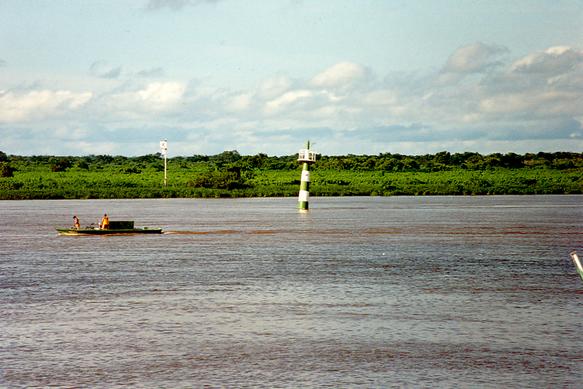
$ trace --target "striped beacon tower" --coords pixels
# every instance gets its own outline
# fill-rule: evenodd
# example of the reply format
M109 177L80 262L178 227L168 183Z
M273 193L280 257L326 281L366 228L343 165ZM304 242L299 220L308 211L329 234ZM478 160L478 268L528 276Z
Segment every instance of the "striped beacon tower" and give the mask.
M300 149L298 157L298 162L303 163L299 195L298 200L298 207L301 212L307 212L309 209L309 194L310 178L309 165L316 162L316 153L310 150L310 142L308 141L305 149Z

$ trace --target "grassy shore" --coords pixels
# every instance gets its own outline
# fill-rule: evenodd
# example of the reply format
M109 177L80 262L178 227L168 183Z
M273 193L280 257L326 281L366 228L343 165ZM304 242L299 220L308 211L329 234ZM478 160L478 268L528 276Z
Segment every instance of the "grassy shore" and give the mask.
M168 186L163 186L163 164L159 155L148 155L139 157L103 156L69 157L36 156L32 157L10 156L0 152L0 199L77 199L102 198L247 197L297 196L301 169L294 156L270 157L266 155L242 156L235 151L229 151L213 156L174 157L168 160ZM496 154L483 156L475 153L453 154L444 152L433 155L411 156L384 154L376 156L321 156L312 169L310 193L314 196L427 195L549 194L583 194L583 153Z

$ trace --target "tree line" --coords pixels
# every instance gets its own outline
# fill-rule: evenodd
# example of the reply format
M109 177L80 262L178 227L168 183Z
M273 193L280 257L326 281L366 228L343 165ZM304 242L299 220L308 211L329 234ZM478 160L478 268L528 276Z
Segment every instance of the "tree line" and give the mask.
M583 153L565 152L544 152L520 154L512 153L496 153L484 155L475 152L453 153L443 151L435 154L417 155L407 155L387 153L376 155L360 155L330 156L320 155L314 169L331 170L413 172L431 172L456 169L481 170L499 168L547 168L561 170L575 168L583 166ZM148 164L160 169L164 167L159 153L133 157L102 155L74 156L12 156L0 151L0 162L5 166L10 166L10 162L43 165L48 165L54 171L64 171L72 167L87 169L91 166L97 167L105 165L127 165L134 168ZM219 169L230 166L236 166L243 169L294 170L297 166L296 155L280 156L271 156L261 153L254 155L241 155L234 149L214 155L195 155L187 157L181 156L170 158L169 161L179 163L205 163Z

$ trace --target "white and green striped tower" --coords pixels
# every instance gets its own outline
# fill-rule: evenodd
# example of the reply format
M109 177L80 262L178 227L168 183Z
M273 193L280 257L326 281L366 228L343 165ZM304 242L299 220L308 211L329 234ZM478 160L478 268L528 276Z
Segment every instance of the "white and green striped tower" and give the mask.
M298 201L298 207L301 212L307 212L309 209L309 196L310 176L309 165L316 161L316 153L310 150L310 142L308 141L305 149L300 149L298 157L298 162L302 163L302 171Z

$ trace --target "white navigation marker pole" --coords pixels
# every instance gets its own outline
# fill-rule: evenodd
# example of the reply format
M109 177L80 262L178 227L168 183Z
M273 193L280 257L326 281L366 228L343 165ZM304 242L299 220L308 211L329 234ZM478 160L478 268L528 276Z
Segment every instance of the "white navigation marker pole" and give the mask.
M164 185L166 188L167 184L167 161L168 145L167 140L161 140L160 143L160 147L161 153L164 157Z

